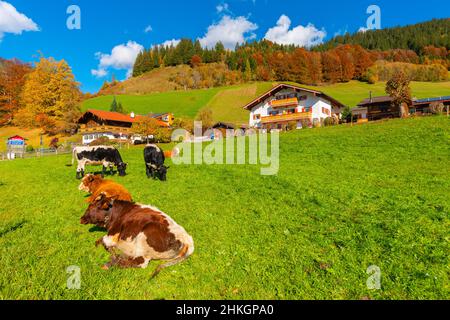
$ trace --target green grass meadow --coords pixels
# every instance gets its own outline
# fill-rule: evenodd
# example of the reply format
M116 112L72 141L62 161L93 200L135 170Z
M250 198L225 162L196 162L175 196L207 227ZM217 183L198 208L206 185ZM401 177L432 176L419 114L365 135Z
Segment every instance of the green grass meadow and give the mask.
M194 119L200 110L206 108L212 110L214 120L242 124L248 124L249 112L243 109L245 105L277 84L270 82L257 82L247 84L216 88L197 90L164 92L145 95L117 95L116 99L122 103L126 111L140 114L166 112L173 112L176 117ZM300 85L322 91L346 105L353 107L369 96L370 90L374 96L385 95L385 81L372 84L356 81L315 87ZM422 98L445 96L450 94L450 81L445 82L411 82L411 89L413 97ZM102 96L87 100L83 103L82 110L93 109L109 110L114 96Z
M149 277L159 262L152 262L148 269L112 269L106 272L99 267L108 259L107 251L93 244L106 232L78 223L86 208L85 195L77 189L79 182L75 178L75 167L65 167L70 161L70 155L43 158L0 162L0 299L367 299L449 299L450 118L441 116L394 120L357 126L339 126L283 133L280 137L280 170L277 176L262 176L258 165L171 165L166 183L146 179L142 148L121 149L122 156L129 164L128 176L112 178L127 187L137 202L155 205L171 216L193 236L196 248L194 253L187 261L165 270L152 281ZM81 290L66 289L66 268L73 265L81 267ZM381 269L381 290L367 289L367 267L375 265Z

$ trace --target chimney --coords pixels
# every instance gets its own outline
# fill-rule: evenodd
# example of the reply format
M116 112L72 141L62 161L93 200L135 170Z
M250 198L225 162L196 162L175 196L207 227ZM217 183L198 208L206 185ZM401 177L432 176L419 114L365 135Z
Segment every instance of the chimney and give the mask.
M136 113L132 112L130 113L130 117L134 119L135 118L135 114Z
M371 104L373 101L372 95L372 91L370 91L370 100L369 98Z

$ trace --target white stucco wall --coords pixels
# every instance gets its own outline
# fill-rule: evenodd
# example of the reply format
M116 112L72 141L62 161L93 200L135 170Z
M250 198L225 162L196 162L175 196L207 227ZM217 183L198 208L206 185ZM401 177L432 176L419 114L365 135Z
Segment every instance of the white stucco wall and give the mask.
M306 100L299 101L297 109L300 113L305 107L305 109L310 108L310 111L312 111L312 116L311 120L315 118L319 119L324 119L331 116L332 110L331 102L328 101L323 98L316 96L312 93L304 91L300 91L298 95L307 96ZM259 115L262 117L269 116L271 111L277 110L271 107L269 103L275 96L271 96L251 109L249 120L249 127L258 127L262 121L258 120L254 120L254 115ZM280 95L294 93L294 89L283 89L275 95ZM322 107L323 107L330 111L330 116L322 112ZM287 109L295 108L293 107L288 107Z

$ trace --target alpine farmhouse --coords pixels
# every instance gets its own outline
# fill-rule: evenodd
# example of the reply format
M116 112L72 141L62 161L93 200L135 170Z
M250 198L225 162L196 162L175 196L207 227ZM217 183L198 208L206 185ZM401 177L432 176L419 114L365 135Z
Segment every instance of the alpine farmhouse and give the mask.
M115 112L111 112L91 109L85 112L78 121L79 128L79 132L82 136L82 144L87 145L101 137L106 137L111 140L122 141L129 141L133 143L142 141L142 137L133 133L132 127L133 123L137 122L147 117L156 119L160 127L169 129L174 119L173 114L169 113L142 115L136 115L133 113L127 115Z
M247 104L244 108L250 111L249 127L266 130L277 129L287 129L290 123L295 123L296 128L300 129L305 126L321 125L326 118L334 117L338 117L345 106L340 102L322 92L288 84L279 84L259 97Z

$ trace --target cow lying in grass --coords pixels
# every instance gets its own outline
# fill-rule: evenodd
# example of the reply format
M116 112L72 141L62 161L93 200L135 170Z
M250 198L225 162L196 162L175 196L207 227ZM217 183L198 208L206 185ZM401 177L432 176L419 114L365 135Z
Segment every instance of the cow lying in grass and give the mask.
M113 266L117 266L125 268L135 267L146 268L151 260L166 260L167 262L157 267L152 276L156 276L162 269L180 263L189 257L194 251L193 239L186 231L167 215L155 207L117 200L113 200L102 194L90 204L85 214L80 220L81 224L91 224L107 229L107 235L99 239L96 243L98 245L103 244L104 248L111 254L111 260L102 267L106 270Z
M98 175L87 174L82 180L79 186L79 190L84 191L92 195L85 201L92 203L100 194L104 194L107 198L125 201L133 201L131 195L127 189L121 185L111 180L107 180Z

